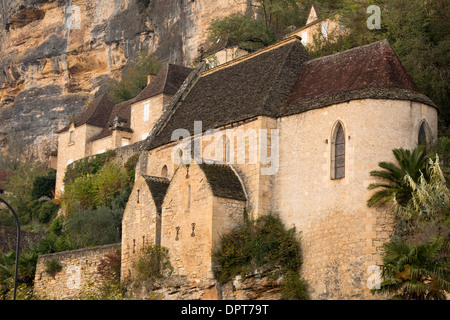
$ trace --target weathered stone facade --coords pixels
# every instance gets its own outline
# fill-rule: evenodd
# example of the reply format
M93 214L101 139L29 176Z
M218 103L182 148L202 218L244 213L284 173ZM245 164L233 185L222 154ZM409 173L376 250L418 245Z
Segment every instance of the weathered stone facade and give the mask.
M88 290L98 277L98 266L101 261L107 254L111 254L120 249L120 244L112 244L103 246L51 254L43 255L39 256L36 268L36 275L34 285L34 292L38 299L61 300L78 300L80 293L84 290ZM46 272L46 263L52 260L56 260L61 265L62 269L53 276Z

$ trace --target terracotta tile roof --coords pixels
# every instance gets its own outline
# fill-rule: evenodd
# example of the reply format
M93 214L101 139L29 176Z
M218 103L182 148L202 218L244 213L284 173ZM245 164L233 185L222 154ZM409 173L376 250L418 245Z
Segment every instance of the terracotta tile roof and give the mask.
M162 93L172 95L176 93L186 78L193 70L193 69L169 63L164 66L160 71L142 91L135 98L135 103L152 97Z
M303 64L296 81L286 102L280 110L280 115L285 115L303 112L311 109L351 100L368 98L405 99L417 100L433 105L431 101L420 93L412 78L408 75L397 56L386 39L384 40L336 54L308 61Z

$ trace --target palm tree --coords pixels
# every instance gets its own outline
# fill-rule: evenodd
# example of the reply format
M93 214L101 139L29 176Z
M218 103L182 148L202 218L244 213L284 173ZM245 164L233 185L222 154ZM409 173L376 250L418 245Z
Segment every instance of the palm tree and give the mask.
M446 300L445 294L449 292L450 288L450 269L448 252L449 250L449 244L448 237L436 237L428 243L416 244L410 244L400 241L386 243L384 246L385 250L385 255L381 266L383 281L378 289L372 289L372 293L386 293L393 294L393 299L410 300Z
M403 149L403 148L393 150L393 153L398 163L398 165L391 162L380 162L379 165L383 170L375 170L370 172L370 176L382 178L386 182L374 183L370 184L368 188L370 190L380 188L384 188L375 192L369 199L367 203L369 207L382 204L395 199L400 205L405 205L411 199L412 191L411 185L404 179L407 175L415 182L417 183L423 173L425 179L427 179L426 165L429 157L425 153L425 147L420 145L412 151Z

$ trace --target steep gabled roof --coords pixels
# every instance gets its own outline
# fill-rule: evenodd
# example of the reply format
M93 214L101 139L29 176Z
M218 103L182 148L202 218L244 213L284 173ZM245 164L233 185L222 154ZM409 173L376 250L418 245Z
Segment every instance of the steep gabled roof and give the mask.
M280 110L280 116L304 112L308 110L351 100L370 98L377 99L408 99L434 105L431 100L420 93L412 78L408 75L397 56L389 44L387 39L339 53L305 62L300 70L296 81L286 102Z
M193 70L193 69L169 63L164 66L160 71L142 91L135 98L135 102L145 100L162 93L172 95L174 95L180 87L186 78Z
M109 116L111 112L115 105L113 101L105 94L98 98L80 114L75 118L74 123L76 127L86 124L101 127L105 126ZM70 126L67 126L59 131L56 133L60 133L68 130Z
M113 125L115 117L118 117L126 123L118 129L131 132L133 130L130 128L131 116L131 106L134 102L134 98L129 100L125 101L115 105L109 116L106 124L104 128L97 134L90 138L90 141L94 141L111 135L114 128Z
M142 177L144 178L150 191L156 207L158 211L161 211L161 207L168 188L170 183L169 179L164 178L144 175Z
M290 90L296 79L300 68L303 62L309 59L307 51L301 44L299 38L285 40L281 43L245 56L241 59L237 59L202 74L182 102L179 103L160 131L156 133L155 138L150 143L148 147L153 148L171 141L171 134L176 129L183 128L193 133L194 121L202 120L203 131L261 115L274 116L289 94Z
M246 201L246 197L241 183L235 172L231 168L229 165L213 164L209 164L203 163L199 165L204 173L210 186L214 196L245 201Z

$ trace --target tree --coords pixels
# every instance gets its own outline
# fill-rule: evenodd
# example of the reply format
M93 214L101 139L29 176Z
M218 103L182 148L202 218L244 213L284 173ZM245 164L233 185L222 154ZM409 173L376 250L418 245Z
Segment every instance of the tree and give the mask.
M161 66L160 62L156 60L154 54L149 54L142 51L136 63L127 67L123 73L121 81L112 80L107 89L114 102L118 103L129 100L135 97L146 87L148 80L148 75L156 75L159 71Z
M235 13L221 19L213 21L208 29L210 42L214 42L218 39L226 39L230 42L238 45L243 49L253 51L274 43L290 31L292 27L297 28L304 24L306 17L306 9L302 4L306 1L292 0L258 0L251 3L252 12L245 14L239 13Z
M413 190L410 184L404 179L408 175L412 181L417 182L423 173L426 173L425 169L428 159L425 153L425 146L418 146L412 151L403 149L403 148L393 150L393 153L398 163L397 165L391 162L380 162L379 165L383 170L375 170L370 172L371 176L383 179L385 181L370 184L368 188L370 190L381 188L383 189L375 192L369 199L367 203L369 207L379 205L394 200L401 205L405 205L411 199Z
M445 293L448 293L450 289L450 269L448 261L448 255L449 245L448 238L438 237L428 243L422 244L411 244L401 241L386 243L384 246L385 254L381 268L384 281L381 284L379 289L373 289L372 293L386 293L393 294L393 299L410 300L446 300Z
M216 41L219 39L226 39L231 43L237 44L241 48L246 50L253 51L274 43L276 40L275 33L260 20L255 20L251 17L240 13L235 13L220 20L216 20L212 22L209 28L209 39L211 42Z
M441 0L375 0L370 3L379 6L381 10L381 29L369 30L366 26L366 22L369 16L366 12L369 2L360 0L345 0L340 2L340 5L334 6L337 10L339 23L345 28L346 32L340 34L338 31L329 33L327 40L317 39L316 44L308 48L312 57L319 57L339 52L380 40L387 39L399 58L408 73L413 79L422 93L429 97L438 107L440 111L439 121L441 134L450 135L450 110L448 106L450 102L450 75L449 68L450 58L448 30L450 29L450 20L447 15L450 10L450 2ZM332 5L333 1L321 0L325 4L329 1Z

